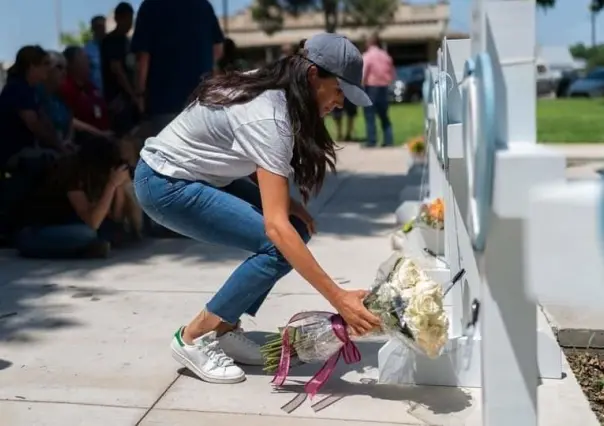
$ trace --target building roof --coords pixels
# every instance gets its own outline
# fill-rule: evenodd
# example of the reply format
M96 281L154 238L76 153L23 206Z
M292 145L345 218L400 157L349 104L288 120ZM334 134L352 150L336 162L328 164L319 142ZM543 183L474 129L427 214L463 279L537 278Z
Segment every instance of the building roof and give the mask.
M539 46L537 49L537 55L539 59L551 66L567 66L571 67L574 66L574 59L571 54L568 46Z
M253 19L251 9L248 8L228 18L227 26L228 30L228 36L234 40L238 47L254 47L275 46L289 43L293 44L324 30L324 14L320 11L301 14L297 16L288 15L284 16L283 30L268 36ZM383 41L388 42L407 40L438 40L447 34L450 11L449 5L446 1L432 4L414 4L400 3L392 22L384 27L380 34ZM341 15L337 32L347 37L354 42L360 42L375 29L371 28L347 26ZM225 28L224 18L220 18L221 26Z

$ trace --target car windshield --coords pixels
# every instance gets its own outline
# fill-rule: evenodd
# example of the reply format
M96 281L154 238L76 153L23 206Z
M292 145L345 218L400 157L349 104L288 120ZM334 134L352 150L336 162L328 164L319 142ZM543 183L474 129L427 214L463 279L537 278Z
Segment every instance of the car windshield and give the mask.
M589 79L604 80L604 69L597 69L587 74L586 78Z
M401 67L397 67L396 72L397 78L402 81L411 81L422 80L424 77L424 68L419 66L405 66Z

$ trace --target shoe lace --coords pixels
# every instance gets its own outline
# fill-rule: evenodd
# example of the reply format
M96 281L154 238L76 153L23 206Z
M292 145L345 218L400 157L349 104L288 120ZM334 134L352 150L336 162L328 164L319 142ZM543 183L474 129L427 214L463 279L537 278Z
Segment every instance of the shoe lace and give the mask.
M200 349L204 349L206 352L208 357L218 366L223 367L227 367L235 364L234 363L233 359L226 355L220 347L218 341L213 341L204 347L200 347Z

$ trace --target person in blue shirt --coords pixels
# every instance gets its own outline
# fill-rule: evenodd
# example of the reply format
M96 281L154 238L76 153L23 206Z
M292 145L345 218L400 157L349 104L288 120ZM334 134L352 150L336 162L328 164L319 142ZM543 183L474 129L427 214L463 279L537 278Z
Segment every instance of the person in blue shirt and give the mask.
M90 78L94 85L102 92L103 90L103 86L101 66L101 55L100 46L102 41L106 34L106 18L100 14L91 19L90 23L91 31L93 38L85 44L84 49L89 59L90 69Z
M0 94L0 168L10 169L14 166L19 157L31 156L38 152L42 153L44 147L54 152L59 153L66 151L57 133L42 116L40 101L36 88L38 84L46 80L50 68L48 53L39 46L25 46L18 51L14 65L8 71L7 83Z
M202 77L213 72L216 62L222 55L224 37L212 5L206 0L180 0L177 5L171 0L143 0L138 12L131 47L133 53L137 54L137 96L144 100L145 110L149 120L147 129L150 135L158 133L166 125L181 111Z
M7 81L0 94L0 233L3 239L10 240L14 231L14 221L16 216L11 214L13 207L19 204L39 174L58 153L66 152L57 133L42 114L39 96L36 90L37 85L46 80L50 67L48 53L39 46L30 45L22 47L18 52L14 64L8 71Z
M60 140L65 141L70 141L73 135L72 120L72 114L69 108L63 101L59 93L60 88L66 74L66 61L61 53L50 51L49 54L50 68L46 79L36 87L40 101L41 109L57 133Z

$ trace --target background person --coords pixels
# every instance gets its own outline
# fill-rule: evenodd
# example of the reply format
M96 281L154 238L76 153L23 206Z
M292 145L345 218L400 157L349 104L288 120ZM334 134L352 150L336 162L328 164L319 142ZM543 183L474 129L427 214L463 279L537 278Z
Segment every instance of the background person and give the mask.
M112 129L116 135L121 136L131 131L138 123L140 116L144 109L142 101L135 91L134 86L134 62L130 53L130 41L128 34L132 28L134 17L134 10L129 3L123 2L117 5L114 11L116 28L104 37L101 44L101 57L103 81L103 92L111 114Z
M73 118L70 110L63 100L60 91L62 85L66 74L66 63L65 59L61 53L54 51L48 51L49 65L49 70L44 81L37 86L37 94L40 100L41 107L42 119L47 120L56 134L58 139L66 146L73 138Z
M91 81L102 94L103 88L102 66L101 55L101 44L106 34L106 18L100 14L91 19L90 24L90 28L92 35L92 39L85 44L84 49L88 57L90 63L89 76Z
M66 74L60 89L62 98L73 114L75 131L90 134L101 137L110 138L114 135L110 129L110 120L107 105L100 91L90 78L90 64L87 55L83 49L77 46L69 46L64 50L63 55L66 65ZM76 135L76 141L81 138Z
M383 146L393 146L393 136L392 125L388 113L389 102L388 95L388 89L396 77L395 70L392 58L386 51L381 48L381 42L377 34L372 34L367 41L367 49L363 55L364 68L363 71L363 82L366 91L372 102L372 105L364 108L364 112L366 124L367 138L366 146L373 147L377 146L376 114L379 118L383 133Z
M189 96L204 75L209 75L222 55L224 37L212 5L207 0L181 1L176 3L172 0L144 0L139 9L132 41L132 50L137 56L137 86L136 95L145 108L148 121L141 126L141 136L146 137L159 133L184 107Z
M41 157L47 154L54 155L65 151L62 141L49 123L43 119L37 90L38 86L46 80L49 72L50 64L47 52L39 46L25 46L18 51L14 65L8 71L8 76L6 84L0 93L0 168L9 169L17 167L18 163Z
M109 253L110 243L118 241L122 238L123 224L127 219L129 214L124 185L129 181L129 174L117 147L102 140L85 144L78 152L58 159L47 171L27 198L20 206L21 229L16 236L16 247L21 256L39 258L59 258L104 257Z
M224 73L236 71L245 71L249 69L247 62L240 57L235 42L229 38L224 39L224 45L223 54L221 58L217 61L217 68L220 73Z
M357 114L357 106L346 99L345 98L343 108L337 108L332 112L332 116L336 124L337 138L338 141L352 141L353 137L355 118ZM343 117L346 116L346 132L343 136L342 129L343 131Z

